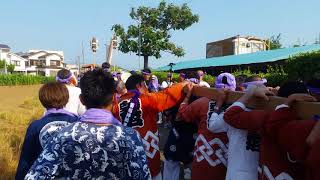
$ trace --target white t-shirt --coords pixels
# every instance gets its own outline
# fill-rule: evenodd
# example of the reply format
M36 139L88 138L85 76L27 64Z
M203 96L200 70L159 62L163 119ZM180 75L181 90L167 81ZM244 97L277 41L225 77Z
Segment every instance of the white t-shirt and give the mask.
M203 87L207 87L210 88L210 86L207 82L203 81L200 81L199 86Z
M257 151L248 150L247 147L248 137L248 131L234 128L225 122L223 118L224 113L219 114L213 113L209 120L208 124L208 128L212 133L226 132L229 140L228 151L228 158L227 169L226 180L257 180L258 178L259 154L259 152ZM250 111L243 104L239 102L235 102L232 106L238 106L242 108L247 111Z
M81 103L79 96L81 93L81 89L77 87L66 85L67 88L69 92L69 98L68 102L64 108L65 110L80 116L81 115L86 111L86 110L85 106Z
M167 81L163 81L160 87L162 88L160 89L164 89L171 86L173 83L173 82L168 83Z

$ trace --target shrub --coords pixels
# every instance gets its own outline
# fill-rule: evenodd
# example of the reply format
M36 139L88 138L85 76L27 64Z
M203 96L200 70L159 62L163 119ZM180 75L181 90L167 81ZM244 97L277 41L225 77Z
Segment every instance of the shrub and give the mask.
M0 74L0 86L4 86L21 85L26 85L43 84L51 81L55 81L53 77L37 76L32 75L14 74Z
M285 71L288 72L288 76L292 79L299 80L307 81L314 78L316 79L320 79L319 68L320 70L320 51L313 51L315 52L304 53L291 57L286 61Z

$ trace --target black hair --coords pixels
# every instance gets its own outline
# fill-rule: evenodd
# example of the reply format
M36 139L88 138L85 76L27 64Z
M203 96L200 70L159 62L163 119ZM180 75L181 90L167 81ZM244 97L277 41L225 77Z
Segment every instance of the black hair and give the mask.
M125 84L125 85L127 89L128 90L132 90L136 89L136 85L141 83L144 82L144 79L142 75L138 74L133 74L135 75L131 75L127 80Z
M150 68L144 68L142 71L146 73L151 73L151 72Z
M108 62L104 62L103 64L102 62L102 69L110 68L111 66Z
M223 76L222 78L222 82L223 84L227 84L228 86L228 80L226 76Z
M71 73L70 70L64 69L62 69L57 72L57 77L59 77L61 79L65 79L69 78Z
M308 90L304 83L296 81L287 81L289 82L285 82L280 88L278 92L278 96L283 97L287 97L293 94L298 93L308 93Z
M83 77L82 77L80 82L81 94L82 99L84 104L88 109L91 108L101 108L110 105L112 102L113 96L116 90L115 82L114 79L110 73L103 71L100 67L99 69L95 69L91 71L86 72Z
M137 74L137 72L133 70L131 71L130 72L131 75Z

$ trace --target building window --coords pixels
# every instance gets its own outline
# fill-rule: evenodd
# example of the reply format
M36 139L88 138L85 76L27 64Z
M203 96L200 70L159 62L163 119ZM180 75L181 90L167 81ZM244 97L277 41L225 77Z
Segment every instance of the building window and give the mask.
M50 61L50 66L57 66L57 62L55 61Z
M20 66L20 61L13 61L13 64L16 66Z

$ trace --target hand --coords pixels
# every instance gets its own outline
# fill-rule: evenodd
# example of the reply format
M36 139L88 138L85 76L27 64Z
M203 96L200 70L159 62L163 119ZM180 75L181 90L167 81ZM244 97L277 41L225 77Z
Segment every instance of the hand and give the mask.
M308 94L296 93L298 94L293 94L289 96L287 100L285 102L286 105L290 106L293 104L291 103L298 102L303 102L301 101L310 102L315 102L316 100L317 99L312 96Z
M216 102L216 106L220 109L225 102L227 98L227 96L229 92L227 89L219 89L217 95Z
M268 88L264 86L260 86L262 87L256 87L253 91L253 96L264 99L264 100L268 101L269 99L268 95L269 96L272 95L273 97L274 93L275 92L273 92Z
M193 88L194 85L192 85L194 84L190 82L184 86L184 92L191 95Z
M274 88L273 87L269 87L267 88L275 94L273 95L277 95L280 88L279 86L278 86Z

